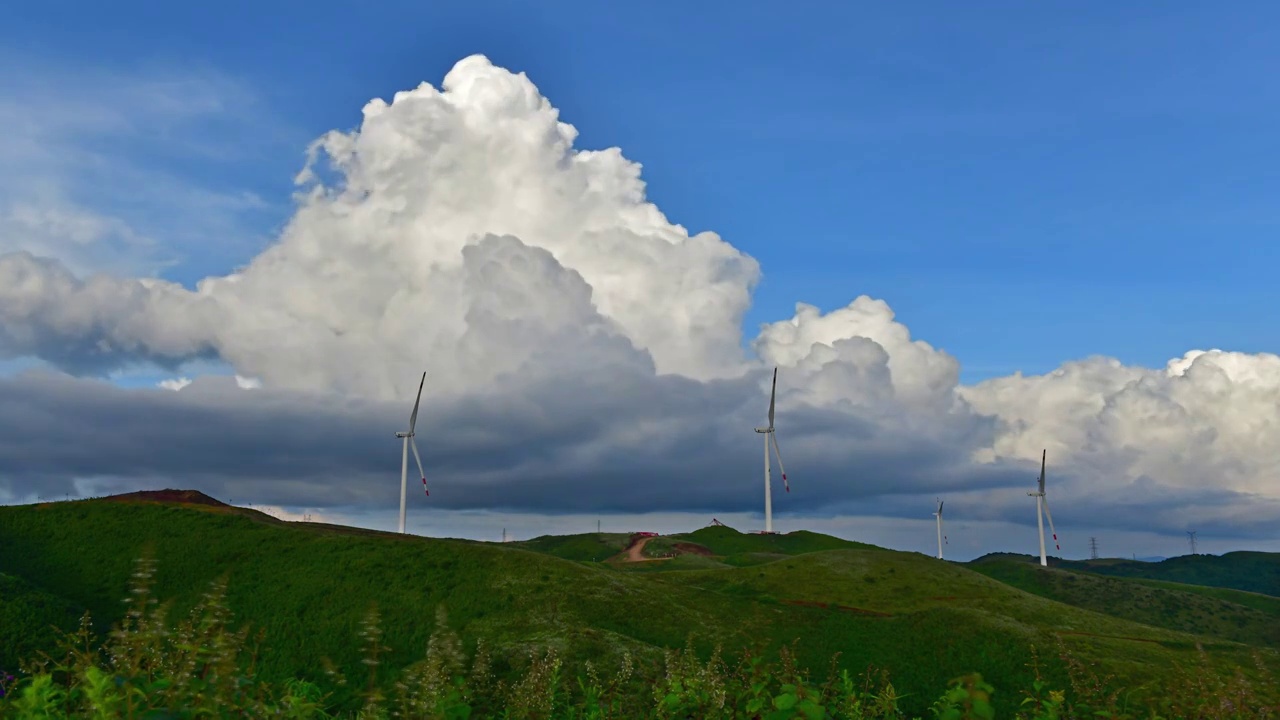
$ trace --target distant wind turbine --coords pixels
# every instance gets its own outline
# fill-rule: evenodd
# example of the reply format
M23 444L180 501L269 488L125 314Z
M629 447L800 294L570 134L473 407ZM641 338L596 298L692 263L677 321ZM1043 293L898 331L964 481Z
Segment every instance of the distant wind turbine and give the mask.
M938 542L938 558L943 560L943 552L944 536L942 532L942 514L944 501L939 500L938 508L934 515L936 519Z
M424 371L410 419L408 432L397 432L395 437L403 439L402 462L402 469L400 489L399 521L398 531L405 534L406 506L407 476L407 461L410 448L412 448L414 456L420 471L424 491L429 496L425 479L425 474L414 438L417 415L426 373Z
M789 494L789 485L778 445L774 426L776 391L777 370L775 366L768 415L768 426L764 428L755 428L755 432L764 435L764 469L765 491L765 533L772 533L771 479L770 452L771 444L778 463L785 489Z
M1043 521L1046 517L1048 520L1055 544L1055 548L1060 552L1060 548L1045 494L1045 463L1047 451L1042 450L1042 467L1038 483L1038 492L1027 494L1037 498L1037 518L1040 552L1040 562L1041 566L1047 566L1047 562Z

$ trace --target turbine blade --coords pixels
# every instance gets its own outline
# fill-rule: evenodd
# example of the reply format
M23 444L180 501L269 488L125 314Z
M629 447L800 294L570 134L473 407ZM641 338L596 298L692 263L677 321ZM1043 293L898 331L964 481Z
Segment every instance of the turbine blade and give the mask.
M424 491L428 497L430 492L427 489L425 474L419 452L413 437L410 437L409 440L422 480Z
M1047 502L1047 498L1042 498L1042 505L1045 515L1048 520L1056 549L1060 552L1060 547L1052 519Z
M773 428L774 424L776 391L777 367L775 367L773 375L770 403L768 414L768 427Z
M426 373L424 370L420 384L410 420L409 433L412 434L416 425L416 420L418 413L420 401Z
M1047 452L1047 450L1042 450L1042 467L1039 479L1039 493L1045 493L1045 463Z
M939 503L938 514L941 515L943 510L943 506L945 501L940 501Z
M780 451L776 437L776 433L769 433L771 437L774 452L778 462L779 470L781 474L785 489L789 494L789 484L781 456Z

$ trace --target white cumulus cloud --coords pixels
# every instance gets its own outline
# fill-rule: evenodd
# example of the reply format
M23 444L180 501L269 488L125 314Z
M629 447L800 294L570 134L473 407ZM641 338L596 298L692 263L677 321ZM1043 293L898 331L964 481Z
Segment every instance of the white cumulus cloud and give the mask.
M1061 523L1098 521L1126 503L1145 503L1153 522L1170 529L1197 510L1224 523L1243 517L1256 528L1280 516L1275 476L1280 467L1280 357L1195 351L1161 369L1132 368L1102 357L1070 362L1044 376L1015 375L962 387L957 358L911 335L886 302L864 296L829 312L801 302L792 318L766 324L744 352L741 325L761 270L755 261L712 232L693 233L669 221L646 196L639 165L618 151L576 148L577 132L527 78L474 55L456 64L438 88L427 83L365 106L360 126L316 139L298 179L297 209L274 243L232 275L206 278L193 291L165 281L74 274L57 260L22 251L0 256L0 358L38 357L75 374L93 374L140 362L178 368L191 360L215 358L233 367L236 387L261 389L238 401L216 400L218 414L242 406L282 414L287 391L373 402L404 401L424 368L430 376L426 420L485 453L440 483L469 483L469 507L502 502L549 508L599 497L627 505L678 487L686 493L661 502L715 507L756 474L751 426L763 416L768 369L780 365L780 430L798 499L813 511L877 499L887 514L917 511L892 499L896 493L973 492L975 514L1030 516L1024 492L1010 488L1048 447L1055 476L1055 518ZM279 504L310 502L284 460L238 436L267 483L276 472ZM316 465L343 463L343 482L371 470L356 451ZM463 466L443 438L427 447L428 458ZM198 381L173 402L214 402ZM574 484L558 494L517 489L521 483ZM150 411L181 414L178 408L148 400ZM344 485L332 495L351 502L355 485ZM104 392L101 413L124 396ZM459 420L429 419L446 408ZM94 228L68 228L73 240ZM583 488L614 483L595 496Z

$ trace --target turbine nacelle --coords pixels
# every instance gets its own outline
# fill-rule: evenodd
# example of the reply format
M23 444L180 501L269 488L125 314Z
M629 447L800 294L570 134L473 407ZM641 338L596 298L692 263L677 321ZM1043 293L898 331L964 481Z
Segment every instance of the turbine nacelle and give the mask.
M396 432L395 435L396 438L401 439L415 436L415 433L411 432Z
M758 427L753 429L754 431L761 434L774 432L774 428L762 428Z

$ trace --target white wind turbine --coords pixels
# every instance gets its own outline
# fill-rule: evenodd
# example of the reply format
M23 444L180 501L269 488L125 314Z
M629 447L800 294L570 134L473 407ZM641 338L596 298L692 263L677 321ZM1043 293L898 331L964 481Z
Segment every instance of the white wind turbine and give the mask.
M408 432L396 432L395 437L403 439L402 468L400 491L399 520L398 531L405 534L407 475L407 461L410 448L412 448L415 459L420 470L424 491L429 496L425 479L425 475L418 450L413 439L420 400L426 374L424 371L410 419Z
M937 528L938 550L938 558L943 560L943 552L944 536L942 532L942 514L944 501L939 500L938 509L933 515L935 516Z
M773 451L777 458L785 489L789 494L789 485L778 446L774 425L776 391L777 369L775 366L768 415L768 426L764 428L755 428L755 432L764 434L764 469L765 491L765 533L772 533L771 482L770 451L771 443Z
M1055 543L1055 547L1060 553L1060 548L1045 494L1045 467L1046 451L1042 450L1042 466L1038 484L1038 492L1027 494L1037 498L1037 521L1039 537L1040 557L1041 566L1047 566L1047 562L1043 522L1044 518L1048 519L1051 532Z

